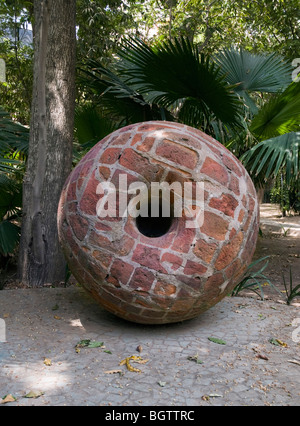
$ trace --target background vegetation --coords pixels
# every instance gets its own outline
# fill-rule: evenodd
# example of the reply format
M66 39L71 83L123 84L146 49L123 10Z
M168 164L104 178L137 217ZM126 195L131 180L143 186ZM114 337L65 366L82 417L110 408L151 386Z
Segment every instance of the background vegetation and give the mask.
M245 164L258 187L272 184L272 201L279 203L284 214L291 210L300 212L299 183L300 160L299 151L300 141L299 137L300 109L299 83L292 82L292 61L299 56L299 5L297 0L228 1L224 0L77 0L77 95L75 121L74 165L92 145L118 127L143 120L174 120L194 126L210 134L234 152ZM33 65L33 46L27 36L33 36L33 1L15 0L0 0L0 57L5 60L7 69L6 82L0 84L0 250L4 263L17 247L20 234L22 183L28 151L28 138L32 97Z

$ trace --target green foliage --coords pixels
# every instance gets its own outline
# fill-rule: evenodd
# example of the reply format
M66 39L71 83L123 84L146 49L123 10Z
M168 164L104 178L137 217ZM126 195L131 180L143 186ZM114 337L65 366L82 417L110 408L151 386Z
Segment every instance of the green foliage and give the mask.
M255 293L260 296L263 301L264 298L263 284L267 284L271 286L275 289L274 285L271 282L263 273L267 267L269 262L267 260L265 263L259 270L255 270L257 265L265 260L269 258L269 256L266 256L257 260L253 262L249 265L245 274L243 278L237 285L232 292L231 296L238 296L240 292L246 290L251 291Z
M276 177L279 173L283 173L286 184L290 187L293 181L297 180L300 170L300 110L300 83L292 82L284 92L276 95L266 104L262 108L254 118L249 129L262 141L249 150L242 158L242 160L256 181L263 183L270 177Z
M21 214L22 202L22 178L24 171L24 162L28 148L29 138L29 130L23 126L11 120L6 112L0 109L0 253L4 256L11 255L19 242L20 230L18 220Z
M291 82L291 76L292 70L290 65L274 52L269 54L255 54L244 49L238 49L231 48L225 49L216 55L216 61L220 66L222 70L226 75L226 78L229 83L236 86L235 91L239 93L250 92L262 92L275 93L287 87Z
M276 94L269 102L265 104L254 118L251 125L250 130L255 134L258 139L263 140L285 134L291 132L296 132L300 130L300 84L298 83L292 82L283 93Z
M294 180L290 186L288 187L284 178L282 175L278 174L275 180L273 187L270 192L271 198L271 203L278 204L283 215L286 216L286 213L292 211L296 212L300 212L300 184L299 180Z
M90 71L85 71L86 77L86 86L98 92L102 107L107 109L110 114L114 112L121 117L126 124L134 122L152 119L161 119L176 120L196 127L203 128L206 122L212 122L219 120L226 125L237 126L239 123L240 103L231 86L225 81L218 68L209 58L199 54L195 46L185 39L176 39L150 46L141 40L131 38L123 42L119 55L121 59L114 64L114 71L102 67L97 61L90 62Z
M6 83L0 83L0 105L5 109L12 112L12 116L21 123L25 124L29 124L32 90L33 47L24 43L22 37L22 32L27 28L27 24L33 21L33 2L20 0L7 0L0 3L0 23L1 27L0 34L0 58L4 59L6 63Z
M293 300L297 297L300 297L300 284L294 287L292 273L292 271L290 267L289 281L289 285L287 285L285 278L284 273L282 273L283 280L283 284L285 289L287 300L287 304L290 305Z

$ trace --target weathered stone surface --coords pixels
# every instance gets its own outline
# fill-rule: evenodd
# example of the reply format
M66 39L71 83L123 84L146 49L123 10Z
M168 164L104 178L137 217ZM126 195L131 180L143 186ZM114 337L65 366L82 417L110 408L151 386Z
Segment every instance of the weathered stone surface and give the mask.
M85 289L106 309L116 315L131 321L147 324L160 324L186 320L197 316L223 299L238 282L252 258L256 243L259 221L258 204L253 183L241 163L222 145L200 131L178 123L160 122L148 122L128 126L113 133L97 144L81 161L67 180L60 202L58 225L60 240L72 272ZM171 217L169 225L161 235L156 237L145 235L137 225L136 219L123 212L119 184L121 175L127 179L126 191L130 185L142 182L150 190L151 182L172 184L178 181L183 187L185 183L193 182L193 193L188 206L195 207L195 187L197 182L204 182L203 204L194 211L202 211L203 221L197 226L190 228L186 224L191 222L184 208L182 217ZM98 185L108 182L114 184L117 190L116 217L99 217L97 209L103 196ZM127 203L140 193L128 194Z

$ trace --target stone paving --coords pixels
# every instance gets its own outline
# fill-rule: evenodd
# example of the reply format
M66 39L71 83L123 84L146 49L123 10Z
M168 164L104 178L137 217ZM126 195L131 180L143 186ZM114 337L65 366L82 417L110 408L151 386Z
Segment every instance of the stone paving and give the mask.
M11 393L17 400L2 406L155 406L244 406L271 405L298 406L300 402L300 328L300 313L298 307L284 305L274 302L242 297L226 299L196 319L171 325L145 326L124 321L103 310L79 286L65 289L50 289L8 290L0 292L0 318L4 318L6 323L6 343L0 343L0 398ZM131 363L133 367L140 369L141 373L129 371L125 365L119 365L122 360L133 355L140 356L149 362L143 364ZM102 341L106 347L74 349L78 342L84 340ZM30 391L44 393L39 398L33 399L24 398ZM271 338L286 343L287 347L269 343ZM222 339L224 344L212 342L209 338ZM138 346L142 346L142 353L137 351ZM190 361L190 356L200 362ZM107 374L115 370L121 371Z

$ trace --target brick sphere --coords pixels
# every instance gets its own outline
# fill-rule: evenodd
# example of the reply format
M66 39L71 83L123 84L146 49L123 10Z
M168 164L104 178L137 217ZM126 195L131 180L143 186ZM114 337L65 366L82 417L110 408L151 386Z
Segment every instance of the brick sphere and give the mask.
M160 324L176 322L193 318L215 305L230 293L244 273L254 254L259 226L259 210L255 188L246 170L233 154L214 139L200 131L181 124L165 122L147 122L128 126L113 133L97 144L80 162L69 177L62 192L58 213L58 227L61 244L71 271L80 284L108 311L127 320L144 324ZM181 182L204 182L204 220L200 227L186 227L188 216L170 218L165 230L155 237L144 232L142 224L138 225L138 220L131 216L100 218L97 212L97 205L103 194L99 195L98 187L101 182L112 182L117 189L120 175L126 175L128 186L136 182L144 182L150 190L151 182Z

